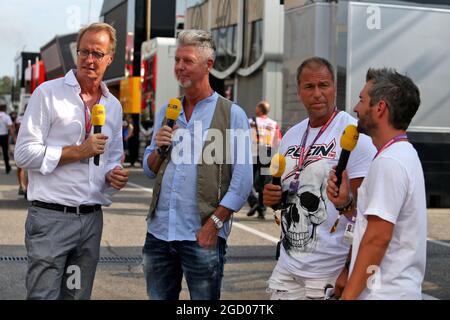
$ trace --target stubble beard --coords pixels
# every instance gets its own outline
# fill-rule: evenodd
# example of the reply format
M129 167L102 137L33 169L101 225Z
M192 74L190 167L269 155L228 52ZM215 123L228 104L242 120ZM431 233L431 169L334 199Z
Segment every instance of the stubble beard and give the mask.
M182 81L179 80L177 81L180 87L184 89L188 88L192 85L192 81L190 80L182 82Z
M378 129L378 125L373 121L370 115L369 115L364 119L362 119L360 118L357 125L357 131L360 133L367 134L365 135L371 136L372 132L374 132Z

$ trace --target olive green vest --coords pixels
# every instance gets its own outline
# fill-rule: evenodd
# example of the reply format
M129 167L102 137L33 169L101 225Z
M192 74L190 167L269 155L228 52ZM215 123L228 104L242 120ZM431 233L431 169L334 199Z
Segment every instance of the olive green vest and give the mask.
M208 131L202 152L202 156L197 165L197 186L191 186L197 188L197 203L202 225L204 224L209 216L214 213L220 202L228 190L231 179L231 173L232 169L229 148L229 135L226 130L230 128L231 110L232 102L219 95L210 127L209 129L218 129L221 133L222 141L219 139L216 141L211 134L211 130ZM166 168L170 160L170 151L161 165L157 174L155 184L153 190L153 195L147 220L155 215L164 174ZM213 148L211 144L222 142L222 155L213 153L214 159L213 164L207 164L203 162L203 157L206 147L209 151Z

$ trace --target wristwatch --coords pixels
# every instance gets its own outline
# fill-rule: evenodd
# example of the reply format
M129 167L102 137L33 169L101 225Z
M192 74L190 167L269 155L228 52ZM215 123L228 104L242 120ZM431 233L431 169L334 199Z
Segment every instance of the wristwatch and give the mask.
M158 154L161 158L165 158L166 154L165 150L160 147L157 147L156 150Z
M212 214L210 217L214 222L216 229L219 230L223 227L223 221L219 219L216 215Z

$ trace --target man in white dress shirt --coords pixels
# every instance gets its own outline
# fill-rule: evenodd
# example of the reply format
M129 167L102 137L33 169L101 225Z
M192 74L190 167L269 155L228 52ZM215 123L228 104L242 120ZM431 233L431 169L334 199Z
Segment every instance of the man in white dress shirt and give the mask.
M122 136L122 109L120 103L108 90L102 79L106 69L112 63L116 41L115 28L103 23L95 23L80 30L77 43L77 69L69 71L65 77L46 82L37 88L31 97L22 122L15 151L17 165L28 170L29 174L28 198L30 202L25 228L25 238L28 260L28 269L26 277L27 299L90 299L99 253L103 223L102 206L111 204L111 195L126 185L129 173L121 167L120 162L123 153ZM101 133L93 134L91 119L91 108L97 103L105 105L106 121ZM95 165L92 158L101 154L99 166Z

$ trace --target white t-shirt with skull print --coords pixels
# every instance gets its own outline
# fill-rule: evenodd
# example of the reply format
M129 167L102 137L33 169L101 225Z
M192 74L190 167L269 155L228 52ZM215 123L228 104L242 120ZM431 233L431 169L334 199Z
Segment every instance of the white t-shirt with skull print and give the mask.
M327 179L330 169L337 164L341 153L340 140L343 131L347 125L357 123L356 119L345 112L340 111L326 129L309 150L299 177L299 185L297 194L286 198L286 209L282 209L282 242L279 263L292 274L307 278L322 278L337 275L342 269L349 251L349 245L344 239L345 227L349 221L345 216L341 216L337 229L334 233L329 233L339 214L333 204L328 200L326 192ZM295 167L298 162L302 139L308 123L307 118L290 129L282 139L279 151L286 159L286 169L282 177L282 188L283 192L287 191L295 175ZM365 177L376 151L369 137L361 134L358 141L357 145L350 155L347 169L350 179L361 177ZM307 150L319 132L321 128L310 128L305 148Z

